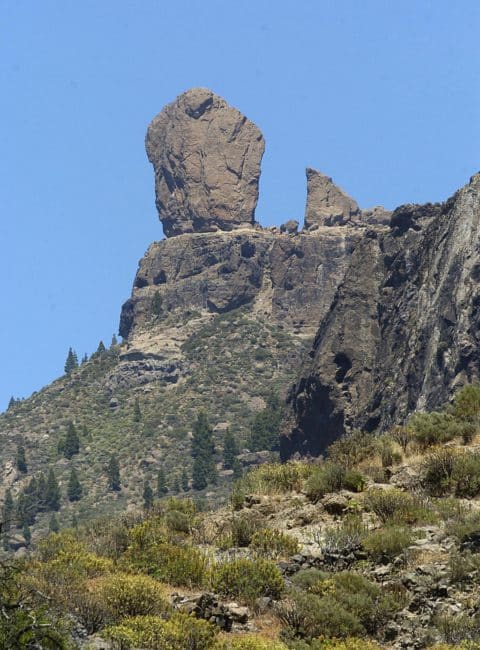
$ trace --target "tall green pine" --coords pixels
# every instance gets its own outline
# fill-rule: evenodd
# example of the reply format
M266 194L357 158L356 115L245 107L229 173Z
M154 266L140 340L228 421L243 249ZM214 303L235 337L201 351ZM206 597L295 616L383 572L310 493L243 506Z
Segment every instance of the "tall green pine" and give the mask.
M59 532L60 528L56 515L53 512L49 521L49 531L55 533Z
M25 449L23 445L19 445L17 448L16 459L16 466L18 471L22 473L27 473L28 469L26 460Z
M200 411L193 428L193 433L191 447L191 453L194 460L192 471L192 487L196 490L202 490L211 482L216 483L217 479L217 475L214 456L215 452L213 437L213 430L209 423L206 415L204 411Z
M278 449L279 443L279 435L282 418L282 411L280 399L276 395L272 395L267 401L267 405L265 409L257 413L253 420L251 429L250 446L251 451L255 451L270 450L274 451Z
M12 527L14 514L14 503L10 489L7 489L2 509L1 522L1 529L3 533L8 533Z
M134 422L140 422L142 418L142 414L138 397L135 398L133 413L133 418Z
M118 460L116 456L112 454L109 462L107 468L107 476L109 489L113 491L120 491L121 487L120 480L120 470Z
M144 483L143 496L143 506L145 510L150 510L153 506L153 491L147 479Z
M69 374L78 367L78 358L76 353L70 346L64 366L64 370L66 374Z
M78 477L76 470L72 467L67 488L67 494L69 501L73 502L81 499L83 493L83 489Z
M73 422L69 422L67 430L63 444L61 448L65 457L71 459L75 455L79 453L80 445L80 441L75 427Z
M166 476L164 470L160 468L157 475L157 490L156 490L158 499L164 497L168 492L168 488L166 480Z
M225 469L233 469L233 465L236 457L238 454L238 448L235 439L233 435L229 429L227 429L224 436L223 445L223 462Z
M182 489L184 492L189 491L189 478L186 469L183 469L181 479L181 485Z
M57 511L60 507L60 497L61 497L59 485L54 473L52 467L49 471L47 479L47 488L45 500L46 506L49 510Z

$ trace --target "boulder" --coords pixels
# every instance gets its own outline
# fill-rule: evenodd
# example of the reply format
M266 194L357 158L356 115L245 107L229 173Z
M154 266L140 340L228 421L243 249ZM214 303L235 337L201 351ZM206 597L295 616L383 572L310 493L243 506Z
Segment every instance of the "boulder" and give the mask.
M148 128L146 138L147 155L154 168L155 174L156 204L165 235L169 237L185 233L230 230L242 226L253 226L255 208L257 203L260 165L264 150L264 139L259 129L236 109L228 105L224 99L205 88L194 88L182 94L172 103L168 105L153 119Z

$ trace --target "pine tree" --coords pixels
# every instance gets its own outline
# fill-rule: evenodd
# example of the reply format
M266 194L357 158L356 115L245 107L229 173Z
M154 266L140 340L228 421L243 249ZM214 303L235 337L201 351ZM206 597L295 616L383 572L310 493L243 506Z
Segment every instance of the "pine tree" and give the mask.
M194 460L192 472L192 485L193 489L198 490L204 489L207 485L209 481L215 483L217 479L217 475L214 457L215 450L213 438L213 430L209 423L205 412L199 411L194 427L191 446L191 453Z
M157 498L161 498L168 493L168 487L166 482L166 478L164 470L161 467L158 472L157 479Z
M162 299L160 294L158 290L154 293L151 304L152 314L157 317L161 316L162 310Z
M30 545L31 539L31 532L29 526L29 525L26 521L23 526L23 536L28 547Z
M80 441L75 427L73 422L69 422L66 433L65 438L63 442L59 444L59 451L62 451L66 458L70 459L79 452L80 446Z
M107 467L107 471L108 485L110 490L115 491L120 491L121 487L120 480L120 473L119 464L116 456L112 454L109 463Z
M118 345L118 341L116 336L115 333L112 336L111 342L111 346L109 347L114 347Z
M44 511L47 507L46 501L47 487L47 481L45 476L42 471L39 476L37 480L37 502L39 511Z
M18 525L19 527L23 527L26 524L33 524L35 521L35 509L30 496L24 492L21 492L17 499L16 510Z
M55 533L59 532L60 528L58 521L55 514L53 513L49 521L49 531Z
M7 489L2 509L2 523L1 529L4 533L8 533L12 526L13 521L14 509L14 503L10 489Z
M70 346L67 356L64 367L65 374L69 374L78 367L78 358L76 353Z
M78 521L75 513L72 514L71 527L75 529L78 528Z
M207 478L208 474L208 468L203 457L199 456L194 460L192 471L192 488L195 490L202 490L206 488L208 484Z
M87 353L85 353L82 358L81 361L82 366L84 364L88 361L88 357Z
M145 510L150 510L153 506L153 491L147 479L144 483L143 496L143 506Z
M11 409L16 405L17 401L15 398L15 397L12 396L9 401L7 408L7 410L9 410Z
M242 465L238 458L235 458L232 469L233 469L233 477L232 475L233 480L239 480L243 475L243 470Z
M96 356L99 356L103 354L106 350L105 346L102 340L100 340L97 349L95 353Z
M25 450L24 446L23 445L19 445L17 449L16 460L16 466L18 471L22 473L27 473L28 469L26 461Z
M136 397L135 400L134 404L133 417L134 422L140 422L142 418L142 414L138 397Z
M47 488L45 497L45 501L46 507L50 510L58 511L60 507L60 489L52 467L49 471L47 479Z
M267 401L267 405L264 410L256 414L253 421L251 430L250 445L251 451L269 450L274 451L278 449L279 443L279 435L282 416L282 412L280 399L276 395L272 395Z
M67 488L67 494L69 501L73 502L81 499L83 493L83 489L78 477L76 470L72 467Z
M181 479L181 486L183 491L189 491L189 480L188 475L186 469L183 469Z
M238 448L235 439L233 435L229 429L227 429L224 436L223 445L223 464L226 469L232 469L236 457L238 453Z

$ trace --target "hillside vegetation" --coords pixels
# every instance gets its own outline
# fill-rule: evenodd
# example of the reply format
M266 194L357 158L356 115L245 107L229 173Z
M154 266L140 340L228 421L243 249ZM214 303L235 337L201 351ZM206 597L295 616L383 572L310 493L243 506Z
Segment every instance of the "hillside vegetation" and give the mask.
M219 650L307 649L368 650L383 648L480 648L480 618L478 614L480 563L480 448L477 444L480 410L480 386L466 386L442 412L414 415L406 426L378 436L356 432L330 445L327 458L312 462L267 463L251 470L234 483L228 506L202 512L191 498L157 498L147 509L135 510L53 533L15 563L3 562L2 591L10 615L0 619L0 647L32 647L32 639L41 638L41 647L206 649Z

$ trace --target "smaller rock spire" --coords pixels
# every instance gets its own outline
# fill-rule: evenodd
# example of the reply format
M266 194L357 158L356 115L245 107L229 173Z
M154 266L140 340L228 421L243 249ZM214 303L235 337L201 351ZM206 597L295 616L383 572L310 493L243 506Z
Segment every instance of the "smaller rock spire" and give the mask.
M333 183L331 178L312 168L306 168L307 184L307 200L305 216L305 229L313 229L322 226L338 226L345 225L360 216L360 210L358 204L341 189Z

